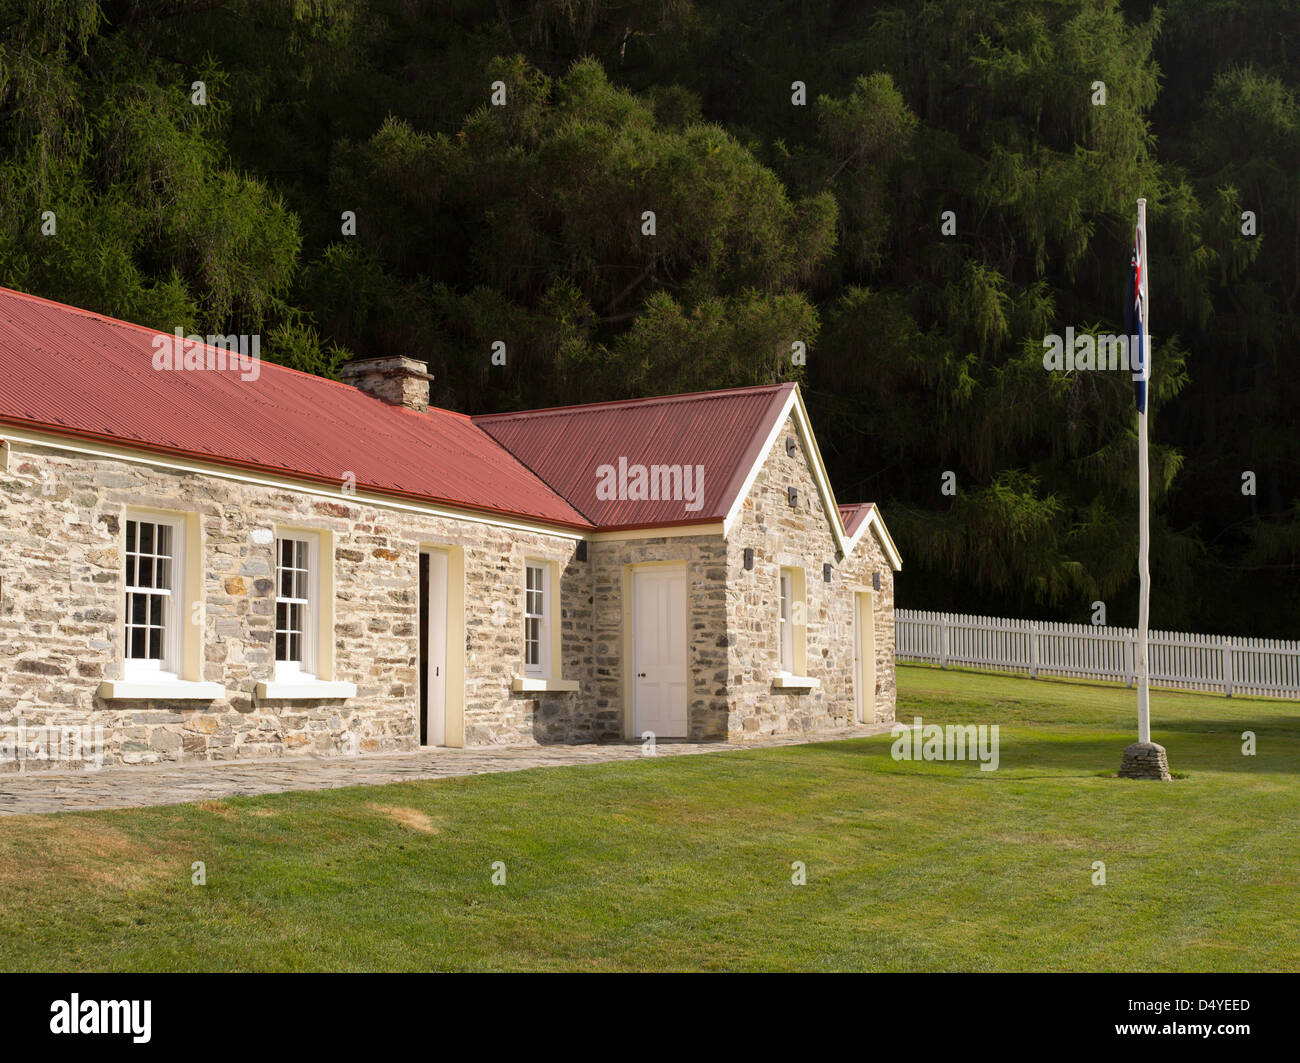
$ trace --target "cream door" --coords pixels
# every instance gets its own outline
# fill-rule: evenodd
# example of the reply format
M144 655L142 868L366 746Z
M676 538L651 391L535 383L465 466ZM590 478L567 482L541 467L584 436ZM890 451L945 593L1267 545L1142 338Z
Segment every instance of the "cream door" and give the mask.
M633 571L633 664L634 730L636 738L649 730L658 738L687 737L687 627L685 566L654 566Z
M448 594L448 554L440 550L429 551L428 624L428 638L426 662L428 690L426 713L427 743L433 746L446 745L447 640Z
M856 694L856 718L859 723L873 723L875 719L875 691L876 687L873 598L869 590L855 593L855 659L854 678Z

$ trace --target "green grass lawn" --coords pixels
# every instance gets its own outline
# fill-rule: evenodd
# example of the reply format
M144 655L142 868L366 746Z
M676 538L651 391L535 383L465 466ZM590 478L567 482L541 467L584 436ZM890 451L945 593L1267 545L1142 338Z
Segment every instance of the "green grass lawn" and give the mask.
M0 819L0 970L630 970L653 969L927 970L1300 970L1300 705L1152 691L1153 738L1166 746L1178 780L1168 784L1116 780L1122 747L1134 738L1135 694L1112 687L905 667L899 672L899 719L1001 725L1001 769L982 773L976 763L895 762L889 736L823 744L251 798L179 807ZM1242 731L1257 733L1258 756L1242 756ZM191 885L192 862L205 862L207 885ZM807 885L791 884L794 861L807 865ZM1107 884L1093 886L1093 861L1105 861ZM491 884L495 861L505 862L506 884Z

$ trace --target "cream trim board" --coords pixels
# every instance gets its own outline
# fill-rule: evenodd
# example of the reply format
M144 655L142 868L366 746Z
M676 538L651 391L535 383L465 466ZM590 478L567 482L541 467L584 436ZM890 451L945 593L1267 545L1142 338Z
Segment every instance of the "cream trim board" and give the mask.
M207 463L172 460L123 447L75 445L60 437L38 433L16 434L5 428L6 442L13 442L110 460L124 461L175 471L199 474L279 490L287 490L347 504L362 504L481 524L577 541L589 538L588 533L541 524L494 518L458 509L402 502L367 492L328 491L318 486L288 478L282 479L240 472Z
M580 690L580 686L577 681L557 678L515 675L512 679L512 691L517 692L571 692Z
M849 541L850 551L854 548L868 529L872 530L881 546L894 571L901 571L902 567L901 557L893 540L880 515L880 509L879 505L874 505L862 525Z
M723 536L727 536L741 513L744 501L748 497L753 485L777 438L783 430L786 421L795 405L798 389L797 384L783 404L753 465L749 471L723 523Z
M792 666L789 674L796 676L803 676L807 669L807 616L808 612L806 578L806 571L802 567L786 566L786 571L791 573L792 593L791 613L792 633Z
M743 510L743 506L763 465L767 460L789 417L793 416L801 440L837 547L847 558L868 525L873 528L894 570L899 571L902 567L901 557L879 514L879 505L874 505L859 534L851 538L847 535L802 396L801 389L796 385L777 417L761 450L723 524L723 536L727 537Z
M256 685L256 693L259 700L345 699L355 697L357 690L356 684L342 682L330 682L317 679L313 680L304 678L300 680L260 682Z
M696 536L704 537L725 535L724 524L719 522L694 525L678 525L623 531L612 531L596 532L587 536L588 541L596 543L657 538L672 538Z
M893 540L885 527L878 503L874 504L857 536L850 539L847 535L826 471L824 462L803 401L801 391L796 384L795 393L798 399L796 420L801 434L806 437L805 444L814 459L812 464L824 505L835 526L837 544L846 559L860 540L862 530L869 526L873 529L894 571L901 571L902 565L901 557Z
M622 706L624 739L635 739L635 714L634 709L635 683L632 640L633 636L633 569L638 566L625 563L622 567L620 586L622 621L620 635L620 653L622 668ZM666 564L666 561L646 564Z
M562 682L563 668L563 652L562 639L563 631L561 603L561 571L559 563L555 561L548 561L547 600L546 604L550 643L549 671L546 678Z
M469 522L575 541L600 542L647 538L728 535L760 469L792 408L798 413L801 437L812 438L806 415L797 387L783 406L761 454L722 524L688 525L626 531L581 532L540 524L491 518L471 512L429 505L405 503L367 492L334 492L300 481L239 473L207 463L176 461L122 447L75 445L53 434L5 432L3 444L6 472L13 443L105 459L124 461L168 470L199 474L279 490L286 490L347 504L361 503L387 509ZM875 529L896 572L902 568L902 561L875 505L868 521ZM828 507L838 546L847 557L857 540L845 540L837 508L832 497ZM813 441L819 492L830 494L820 456Z
M179 680L140 681L134 680L103 680L97 690L97 696L105 700L198 700L209 701L226 697L226 690L220 683Z
M335 681L335 638L334 634L336 602L334 532L329 529L320 529L318 547L319 572L318 577L319 599L317 609L317 675L319 680L327 682Z
M853 679L855 695L855 709L858 723L871 723L875 721L875 691L876 669L875 642L876 596L871 589L853 587L854 660Z
M724 524L724 535L728 534L743 510L743 505L751 490L758 474L783 430L787 419L793 416L811 470L838 550L847 557L850 548L817 444L810 425L800 390L796 385L783 405L760 452L730 510Z
M811 465L825 512L832 526L837 546L847 558L850 551L848 540L819 447L799 389L797 385L794 391L795 399L796 423Z
M203 679L202 671L206 634L206 605L204 593L204 569L205 545L201 520L198 512L187 512L184 516L183 525L186 541L185 565L186 615L183 622L182 645L183 670L181 674L184 680L198 682Z
M441 542L421 542L418 549L420 553L441 552L447 554L446 680L444 706L444 747L463 748L465 743L465 683L466 661L465 576L465 551L463 546Z

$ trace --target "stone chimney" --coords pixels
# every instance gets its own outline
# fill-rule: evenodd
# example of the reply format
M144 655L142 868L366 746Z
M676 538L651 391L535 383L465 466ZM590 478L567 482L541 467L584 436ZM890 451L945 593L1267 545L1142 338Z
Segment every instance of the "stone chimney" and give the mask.
M427 372L427 363L402 356L390 356L354 360L344 364L341 370L342 381L386 402L421 412L427 412L429 405L429 382L435 378Z

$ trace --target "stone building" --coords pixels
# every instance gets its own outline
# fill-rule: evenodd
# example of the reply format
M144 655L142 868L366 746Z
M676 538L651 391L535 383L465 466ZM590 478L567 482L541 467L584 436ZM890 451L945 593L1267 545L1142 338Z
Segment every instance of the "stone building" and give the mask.
M339 383L227 353L220 338L177 337L0 288L0 735L0 770L63 764L55 730L100 734L103 764L410 750L418 747L668 738L729 741L892 720L895 711L893 577L902 562L874 505L836 505L797 385L787 384L478 417L431 408L426 367L405 357L353 362Z

